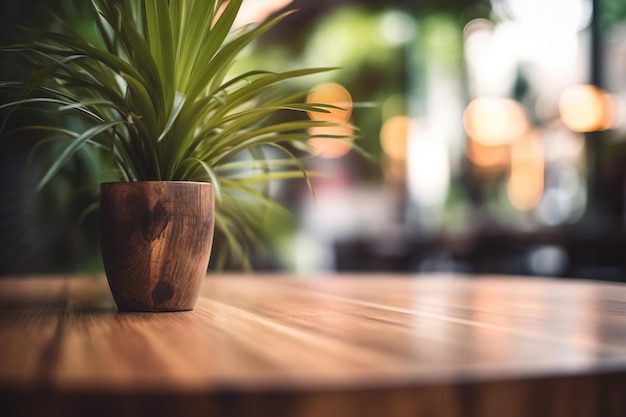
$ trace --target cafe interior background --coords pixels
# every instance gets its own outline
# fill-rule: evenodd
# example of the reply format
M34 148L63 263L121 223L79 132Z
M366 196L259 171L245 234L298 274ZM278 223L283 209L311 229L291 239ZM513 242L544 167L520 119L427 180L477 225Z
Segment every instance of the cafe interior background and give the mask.
M291 213L264 213L264 246L249 253L255 270L312 273L331 271L365 271L501 273L626 281L626 3L622 0L315 0L246 0L239 24L254 22L285 8L300 9L244 54L238 65L280 70L307 66L340 67L337 71L304 80L318 99L344 104L350 111L336 115L357 127L358 145L366 156L337 140L319 140L313 144L320 157L307 161L308 167L325 175L314 179L315 199L301 180L276 183L267 191ZM84 211L98 200L98 183L107 165L89 150L81 153L41 192L34 189L45 165L63 150L57 146L45 146L32 153L38 138L24 136L0 141L0 274L79 272L96 273L102 269L98 253L97 212ZM4 45L19 40L23 33L14 26L56 27L47 9L63 14L81 31L90 34L89 2L31 0L2 2L0 6L0 39ZM27 76L19 66L2 58L0 64L1 78ZM33 116L12 120L12 124L33 123ZM213 251L225 250L218 236Z

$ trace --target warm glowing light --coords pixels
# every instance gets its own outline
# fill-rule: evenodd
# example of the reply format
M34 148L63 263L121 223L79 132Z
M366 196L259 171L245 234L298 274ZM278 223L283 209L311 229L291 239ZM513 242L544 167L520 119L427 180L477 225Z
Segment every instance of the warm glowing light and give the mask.
M309 112L309 117L314 120L319 120L343 122L347 122L350 118L352 111L352 97L346 88L337 83L330 82L318 85L311 90L307 97L307 103L327 103L338 107L341 109L331 109L329 113Z
M313 153L319 157L332 159L341 157L348 153L351 148L350 144L344 141L354 134L353 128L347 125L342 125L350 120L352 109L352 99L350 94L344 87L339 84L330 82L321 84L313 88L307 97L307 103L325 103L340 107L336 109L330 109L328 113L313 112L309 112L309 117L314 120L330 122L340 124L336 126L322 126L310 128L308 133L312 136L308 142L313 149ZM344 137L344 139L332 137L334 136Z
M407 147L407 138L411 121L411 119L407 116L402 115L393 117L387 120L383 125L380 132L380 139L382 148L385 153L390 159L399 161L406 159Z
M509 146L505 145L487 146L472 140L467 140L465 151L468 158L474 165L487 169L492 169L503 168L507 163L509 159Z
M538 205L542 197L544 189L544 175L545 171L544 152L543 144L541 138L537 132L533 131L526 135L513 145L511 149L511 160L510 173L507 186L508 196L513 206L519 210L526 211L533 209Z
M353 129L348 126L324 126L320 127L314 127L309 129L309 133L312 137L308 140L308 144L313 148L312 153L318 157L330 159L339 158L347 154L351 149L350 144L344 141L348 139L343 139L331 137L314 137L317 136L341 136L343 137L353 135Z
M464 123L466 131L471 139L483 145L492 146L514 143L528 128L529 124L524 110L520 103L511 99L496 97L481 97L472 101L467 107L464 114Z
M262 22L272 14L282 9L291 3L293 0L245 0L242 4L238 14L234 23L235 28L243 26L252 23ZM220 14L228 3L228 2L224 2L220 10Z
M577 85L568 87L561 95L559 102L559 109L562 120L567 127L576 132L589 132L609 129L614 124L615 106L614 98L602 90L594 86L588 85Z

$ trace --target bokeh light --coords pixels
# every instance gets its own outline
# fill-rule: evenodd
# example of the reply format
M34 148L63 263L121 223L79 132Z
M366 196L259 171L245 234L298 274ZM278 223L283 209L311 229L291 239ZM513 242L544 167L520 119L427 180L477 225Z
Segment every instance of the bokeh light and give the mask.
M394 10L390 10L383 14L380 24L381 34L386 41L392 45L399 45L407 43L414 38L416 30L416 24L413 18L406 13Z
M331 159L339 158L347 154L351 149L351 145L342 139L331 137L312 137L308 140L308 144L312 147L312 153L317 156L322 158ZM349 136L354 134L353 129L349 126L321 126L310 128L308 133L312 136Z
M614 99L611 95L600 89L591 85L575 85L567 88L562 92L559 102L559 110L563 123L570 129L576 132L586 132L599 131L608 129L613 126L615 111L615 106Z
M293 0L247 0L243 2L234 24L235 27L240 27L252 23L262 22L272 14L284 8L290 4ZM222 9L229 3L225 2L222 6Z
M313 149L313 153L317 156L329 159L339 158L347 154L351 148L350 144L343 140L332 136L352 136L354 133L354 129L345 123L349 122L352 111L352 98L348 90L338 83L331 82L320 84L314 87L308 95L306 100L308 104L321 103L326 103L339 107L335 109L329 109L329 113L313 112L309 112L309 117L314 120L331 122L337 124L333 126L320 126L309 129L309 133L312 137L308 142Z
M352 111L352 97L348 90L340 84L332 82L320 84L314 87L308 95L306 99L307 103L327 103L339 107L339 109L330 109L329 113L309 112L309 117L314 120L334 121L339 122L345 122L349 121Z
M407 151L407 139L411 120L408 116L400 115L388 119L383 125L381 129L380 136L381 146L387 157L393 160L405 160Z
M526 211L533 209L539 204L543 195L545 178L544 147L540 136L537 131L531 131L511 146L511 154L510 173L507 186L508 196L512 205L519 210Z
M497 15L505 19L512 19L524 24L535 28L540 27L550 27L557 31L556 29L577 31L582 29L589 25L592 14L592 9L591 0L492 0L491 3Z
M437 207L443 204L448 194L450 182L450 161L445 144L429 137L428 132L422 132L422 134L411 134L409 142L409 160L407 169L408 175L409 192L413 200L421 206L428 207Z
M488 146L472 140L467 140L465 148L465 152L468 159L475 165L488 171L494 171L502 169L506 166L509 160L510 147L506 145L502 145Z
M499 97L480 97L472 101L467 107L464 114L464 125L467 133L472 140L484 145L491 146L514 143L530 127L524 110L520 103L511 99Z
M564 161L552 165L546 179L546 189L538 210L539 219L546 224L551 226L558 225L568 222L576 221L584 213L585 197L584 182L576 166L570 162Z
M408 136L411 128L412 122L409 116L403 115L398 115L388 119L384 122L380 132L380 138L381 146L386 157L382 165L384 178L388 183L403 184L406 182L406 177Z

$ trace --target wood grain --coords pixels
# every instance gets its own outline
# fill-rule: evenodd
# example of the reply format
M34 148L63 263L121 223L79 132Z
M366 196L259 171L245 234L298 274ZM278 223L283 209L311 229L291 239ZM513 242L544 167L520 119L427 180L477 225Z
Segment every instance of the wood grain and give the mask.
M292 277L223 275L206 278L196 308L186 313L118 313L103 278L71 277L54 278L18 277L0 280L0 415L83 415L324 416L458 417L545 416L626 416L626 285L589 282L507 277L463 277L448 275L393 275Z
M211 184L197 182L146 181L132 182L105 183L101 185L100 213L102 254L106 273L113 297L121 311L176 311L193 309L199 293L202 280L207 270L212 244L214 225L214 208L213 189Z

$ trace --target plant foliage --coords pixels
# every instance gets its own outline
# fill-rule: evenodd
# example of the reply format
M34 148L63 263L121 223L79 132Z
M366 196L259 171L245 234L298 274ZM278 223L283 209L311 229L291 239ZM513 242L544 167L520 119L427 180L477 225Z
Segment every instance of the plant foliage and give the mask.
M35 33L33 43L9 46L3 50L22 54L35 69L33 78L26 82L0 82L0 88L18 91L18 98L0 107L8 109L31 104L53 106L59 114L66 114L80 119L79 128L64 128L53 126L31 126L51 132L48 141L68 141L64 151L51 165L39 183L42 188L84 146L94 146L116 167L122 180L207 181L213 183L216 196L216 229L231 246L231 255L245 262L246 242L259 240L253 224L258 221L249 206L276 207L258 185L277 179L304 177L310 186L309 175L295 151L309 151L306 142L309 127L333 125L303 117L272 123L266 121L277 112L326 112L335 106L320 103L304 104L305 91L295 93L279 88L285 81L330 70L326 68L293 70L281 72L258 70L233 75L231 69L240 52L292 12L286 12L264 22L233 31L232 27L243 0L93 0L98 36L97 41L90 41L66 24L62 32ZM265 150L272 147L284 156L280 159L267 158Z

